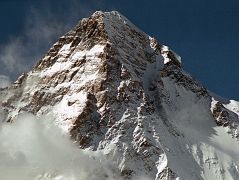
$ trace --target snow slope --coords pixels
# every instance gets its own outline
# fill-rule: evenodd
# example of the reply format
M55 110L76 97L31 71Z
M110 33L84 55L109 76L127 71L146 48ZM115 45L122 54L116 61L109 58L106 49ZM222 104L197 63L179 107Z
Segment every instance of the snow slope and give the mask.
M215 96L183 70L182 66L181 57L166 46L160 44L156 40L140 30L121 14L115 11L111 12L104 12L98 11L91 16L80 21L78 25L56 42L48 52L29 73L23 75L11 86L0 91L1 110L0 111L1 121L14 123L19 120L18 116L27 112L34 114L37 118L53 114L55 124L61 129L62 133L70 137L75 144L89 154L103 153L106 159L116 166L120 174L119 178L128 179L176 179L191 180L206 179L210 180L235 179L239 176L238 166L239 160L238 126L239 122L239 103L233 100L225 101Z

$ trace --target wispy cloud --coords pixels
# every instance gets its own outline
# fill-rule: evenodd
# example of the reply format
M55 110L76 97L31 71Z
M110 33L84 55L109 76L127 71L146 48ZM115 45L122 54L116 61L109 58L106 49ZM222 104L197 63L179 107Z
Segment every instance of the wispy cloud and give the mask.
M4 88L10 85L11 81L9 77L4 75L0 75L0 88Z
M54 124L54 119L52 115L44 116L40 118L30 114L21 114L17 119L16 123L10 124L1 124L0 129L0 179L9 180L31 180L35 179L48 180L83 180L87 179L94 180L105 180L120 179L116 169L112 163L108 161L99 153L97 154L90 151L84 151L77 148L69 138L68 136L63 135L59 129Z
M14 79L22 73L30 70L33 65L37 62L57 39L59 37L65 33L70 29L83 17L87 16L97 9L98 3L87 5L78 2L80 1L74 0L59 6L56 4L52 8L50 4L42 3L40 8L32 6L29 10L27 17L24 23L24 29L23 33L18 36L12 37L9 40L6 44L2 44L0 50L0 71Z

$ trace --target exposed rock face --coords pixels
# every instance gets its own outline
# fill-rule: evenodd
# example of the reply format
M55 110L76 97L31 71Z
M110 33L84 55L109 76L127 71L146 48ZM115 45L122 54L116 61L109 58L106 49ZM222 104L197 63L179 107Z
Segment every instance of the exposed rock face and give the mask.
M237 138L239 137L238 131L239 121L238 119L239 115L238 106L234 106L229 103L223 104L223 102L218 101L213 98L212 101L211 110L216 123L219 126L227 127L228 129L228 133L233 135L232 136L232 137ZM235 107L234 108L234 109L231 108Z
M20 113L25 111L33 113L38 116L54 111L56 122L63 131L71 136L73 140L79 143L80 148L85 148L96 151L101 149L118 166L124 179L129 179L142 175L147 176L151 179L175 179L179 176L183 179L203 179L209 177L229 177L226 170L221 174L215 170L219 168L220 158L214 164L219 165L212 168L215 172L206 166L206 150L200 147L194 138L190 137L190 130L183 128L189 124L188 128L201 133L201 130L194 124L210 122L208 126L228 126L232 124L235 134L237 127L234 122L239 118L231 119L229 109L225 109L219 102L212 106L212 113L210 110L212 97L207 90L189 75L183 71L180 57L167 47L158 43L155 39L150 37L138 29L124 17L117 12L96 12L89 18L84 19L72 30L57 41L48 52L28 74L23 74L12 87L0 91L1 106L8 122L14 122L14 118ZM183 162L181 168L177 161ZM194 153L194 148L199 148ZM200 113L205 115L200 117Z
M212 113L213 113L213 117L215 118L217 125L222 126L228 126L229 124L230 119L229 118L229 114L228 112L223 106L220 102L217 102L213 108Z

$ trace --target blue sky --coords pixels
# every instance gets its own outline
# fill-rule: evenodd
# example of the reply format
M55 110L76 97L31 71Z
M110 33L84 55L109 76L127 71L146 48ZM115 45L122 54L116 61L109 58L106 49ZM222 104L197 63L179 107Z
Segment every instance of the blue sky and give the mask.
M0 33L0 74L4 74L9 76L14 80L21 72L29 70L37 61L50 47L57 38L62 35L75 25L82 17L90 16L94 11L99 10L107 11L116 10L120 12L133 22L137 26L150 35L156 37L158 41L169 46L182 57L184 69L197 79L210 90L222 96L233 99L239 100L239 60L238 56L239 48L238 44L239 40L239 0L229 0L225 1L217 0L185 0L181 1L171 0L130 0L61 0L36 0L32 1L28 0L0 0L0 20L1 24Z

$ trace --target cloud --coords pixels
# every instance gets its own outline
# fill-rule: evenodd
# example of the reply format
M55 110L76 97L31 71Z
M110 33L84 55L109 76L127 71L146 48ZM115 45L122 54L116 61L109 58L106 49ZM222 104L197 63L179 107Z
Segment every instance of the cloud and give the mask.
M11 81L9 77L4 75L0 75L0 88L4 88L9 86L11 83Z
M48 180L83 180L87 179L92 180L107 180L119 179L116 168L108 161L104 157L101 153L96 154L92 151L80 150L67 136L62 134L60 130L53 124L54 118L49 116L38 118L31 114L24 113L18 117L15 123L9 124L1 123L0 138L0 179L9 180L31 180L35 179Z
M34 5L28 10L26 18L24 25L23 32L18 36L11 37L6 44L1 44L0 53L0 70L11 77L11 79L16 79L21 73L29 71L32 67L46 52L50 47L59 37L63 35L73 27L82 17L89 16L97 7L99 3L93 3L89 5L83 4L78 1L74 0L72 1L67 1L63 4L59 3L53 5L49 2L42 2L39 6Z

